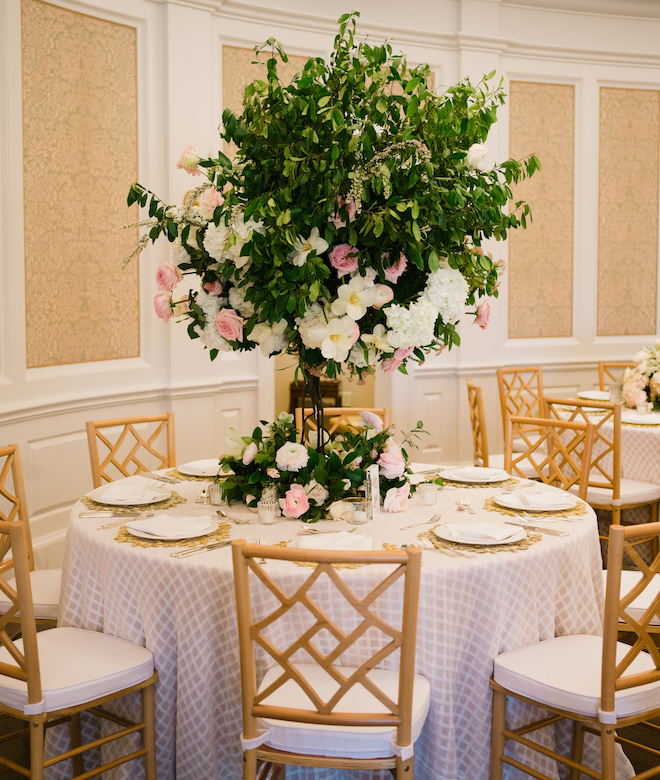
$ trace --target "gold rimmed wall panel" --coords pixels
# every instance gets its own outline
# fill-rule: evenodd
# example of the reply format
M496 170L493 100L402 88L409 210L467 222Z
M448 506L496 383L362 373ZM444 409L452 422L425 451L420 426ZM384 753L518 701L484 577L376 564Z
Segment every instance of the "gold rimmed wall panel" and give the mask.
M660 91L602 87L600 91L599 136L598 291L598 336L609 336L655 334L657 326L658 209L659 204L660 152Z
M137 210L125 207L129 185L137 179L137 54L135 29L34 0L21 0L23 102L26 335L27 364L28 368L134 357L139 355L139 308L137 263L122 271L122 263L137 242L137 230L119 231L121 226L137 218Z
M525 200L532 205L533 219L527 230L514 230L509 235L509 281L508 334L511 339L571 337L573 327L573 265L575 92L573 85L511 81L508 102L510 114L510 155L519 160L533 153L539 157L543 169L514 188L514 200Z

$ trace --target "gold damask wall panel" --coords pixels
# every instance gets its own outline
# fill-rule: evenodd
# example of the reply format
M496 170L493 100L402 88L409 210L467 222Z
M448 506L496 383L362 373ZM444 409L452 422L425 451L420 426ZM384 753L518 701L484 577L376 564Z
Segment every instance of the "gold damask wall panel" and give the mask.
M137 241L137 230L117 230L137 217L137 209L125 207L129 185L137 179L137 54L135 29L71 11L36 0L21 0L23 99L26 330L28 368L139 356L139 308L137 263L122 271L122 262Z
M660 149L660 91L602 87L600 94L598 269L598 319L597 332L599 336L655 334L657 325L658 208L659 203Z
M509 289L508 338L545 338L568 337L572 336L573 279L574 130L575 108L575 94L573 85L511 81L508 102L510 114L510 155L518 160L534 152L540 160L543 169L514 188L514 200L525 200L532 206L533 220L526 230L514 230L509 235Z

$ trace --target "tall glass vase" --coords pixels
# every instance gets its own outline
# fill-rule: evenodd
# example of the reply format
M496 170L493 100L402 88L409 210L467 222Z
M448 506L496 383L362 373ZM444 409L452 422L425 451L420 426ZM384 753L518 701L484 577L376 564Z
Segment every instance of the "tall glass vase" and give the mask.
M323 392L320 377L309 373L303 367L302 371L304 382L302 405L303 411L311 406L312 411L303 418L301 434L301 443L304 442L306 422L311 422L318 432L316 449L321 453L330 436L325 432L324 421ZM306 398L309 397L309 406Z

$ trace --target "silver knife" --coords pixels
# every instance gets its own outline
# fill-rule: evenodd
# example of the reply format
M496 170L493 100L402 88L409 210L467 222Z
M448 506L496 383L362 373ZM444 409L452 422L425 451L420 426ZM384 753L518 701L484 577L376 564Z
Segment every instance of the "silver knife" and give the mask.
M231 540L223 540L221 541L207 543L208 544L177 552L171 553L170 557L177 558L183 558L198 554L203 552L220 548L227 546L231 544Z
M144 519L152 515L154 513L146 509L145 511L136 516L128 515L123 515L121 520L109 523L102 524L97 528L100 530L117 527L124 525L127 519L136 521Z
M138 516L139 512L121 513L116 513L116 512L100 510L96 512L92 511L88 512L83 512L78 515L79 518L100 518L98 519L121 517L133 518Z
M543 534L558 536L562 537L571 535L568 532L556 530L557 529L549 529L539 526L513 522L511 521L504 521L506 524L534 531Z
M161 475L156 473L148 472L140 472L139 476L142 476L167 483L178 484L180 480L167 476Z

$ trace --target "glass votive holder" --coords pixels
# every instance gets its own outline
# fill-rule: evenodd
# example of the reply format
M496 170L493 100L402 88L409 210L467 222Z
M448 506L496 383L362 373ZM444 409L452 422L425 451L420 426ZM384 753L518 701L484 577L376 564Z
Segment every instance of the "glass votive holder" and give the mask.
M207 490L207 494L209 502L212 505L218 506L226 504L226 500L223 495L222 490L222 485L219 483L211 483Z
M636 408L637 414L644 415L649 414L651 410L648 402L637 403Z
M280 514L280 508L277 500L262 500L257 503L258 523L270 525L276 522Z
M418 491L421 504L430 506L435 504L437 499L437 492L438 486L434 483L427 482L419 484Z
M373 519L373 505L370 499L364 498L345 498L341 500L346 506L346 510L345 518L347 522L354 525L358 525L366 523Z

